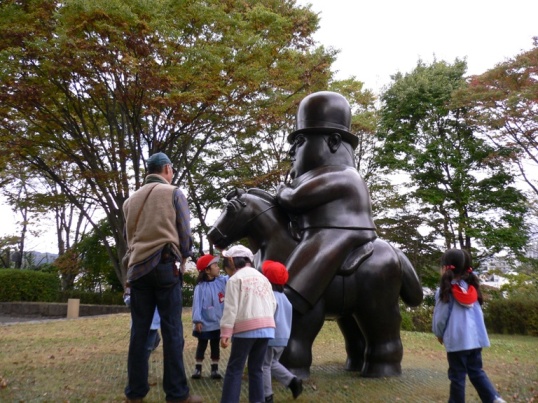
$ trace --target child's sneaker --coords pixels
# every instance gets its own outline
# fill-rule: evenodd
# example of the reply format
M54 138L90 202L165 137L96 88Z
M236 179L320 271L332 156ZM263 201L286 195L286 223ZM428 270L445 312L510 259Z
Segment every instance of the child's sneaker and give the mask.
M302 393L303 389L302 380L296 377L294 377L288 386L292 392L293 398L296 399Z

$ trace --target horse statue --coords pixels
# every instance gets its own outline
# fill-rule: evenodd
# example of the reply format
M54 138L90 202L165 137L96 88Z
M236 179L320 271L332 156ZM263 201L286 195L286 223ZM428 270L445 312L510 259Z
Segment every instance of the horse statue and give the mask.
M408 306L417 306L422 302L423 294L421 285L412 264L400 250L377 238L373 243L373 252L368 258L355 264L356 268L336 275L322 297L311 310L302 315L294 310L290 340L280 361L301 379L309 378L312 361L312 345L326 318L335 319L344 337L347 357L344 369L358 372L365 377L384 377L401 375L401 362L403 355L403 348L400 336L401 319L398 302L400 297ZM225 208L208 233L208 241L221 250L244 238L248 240L251 250L257 254L255 265L260 268L260 261L272 260L284 263L299 241L289 231L290 219L286 212L277 204L273 195L256 188L247 190L236 190L227 195L228 202Z

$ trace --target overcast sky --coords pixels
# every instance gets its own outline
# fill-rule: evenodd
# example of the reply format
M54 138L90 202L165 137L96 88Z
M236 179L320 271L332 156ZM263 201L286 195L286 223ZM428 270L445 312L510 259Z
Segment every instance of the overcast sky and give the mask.
M390 83L390 76L399 71L403 73L412 71L419 59L430 64L434 59L452 62L457 58L466 58L468 65L468 74L479 74L491 68L496 64L532 48L532 36L538 36L538 0L513 0L509 1L489 0L454 0L450 1L428 0L298 0L299 5L312 4L312 10L320 15L320 28L314 38L325 46L341 49L333 68L340 80L352 76L365 83L365 87L379 94L382 87ZM15 230L15 218L9 206L0 205L1 226L0 235L13 234ZM38 240L31 238L27 246L27 250L56 252L54 235Z
M378 94L383 86L390 83L390 76L399 71L405 73L413 70L419 59L430 64L434 59L452 62L457 58L466 58L468 65L468 74L479 74L525 50L532 49L532 36L538 36L538 0L515 0L509 1L489 0L454 0L450 1L428 0L372 0L368 1L348 0L297 0L300 5L312 4L312 10L320 15L320 27L314 38L321 44L341 50L334 67L339 79L347 78L353 75L367 87Z

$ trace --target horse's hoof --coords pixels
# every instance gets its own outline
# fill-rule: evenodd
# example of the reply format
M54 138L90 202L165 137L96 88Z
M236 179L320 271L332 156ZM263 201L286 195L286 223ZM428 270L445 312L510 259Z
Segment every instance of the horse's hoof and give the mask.
M290 372L296 376L298 378L302 380L306 380L309 379L310 375L310 368L308 367L299 367L297 368L288 368Z
M361 374L362 377L380 378L383 377L392 377L401 376L401 367L400 363L392 363L388 364L387 363L383 364L366 364Z
M362 371L364 364L363 360L355 360L348 357L345 364L345 370L348 371L358 372Z

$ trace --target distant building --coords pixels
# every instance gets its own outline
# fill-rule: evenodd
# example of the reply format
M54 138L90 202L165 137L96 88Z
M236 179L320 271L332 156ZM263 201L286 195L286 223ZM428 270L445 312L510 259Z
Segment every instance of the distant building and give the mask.
M480 273L490 273L493 271L499 271L505 273L512 271L514 269L510 265L508 260L502 257L495 257L482 261L480 265Z
M509 280L507 278L494 274L488 275L490 274L484 274L479 276L480 278L480 285L483 286L487 286L492 288L499 289L504 285L509 283Z

